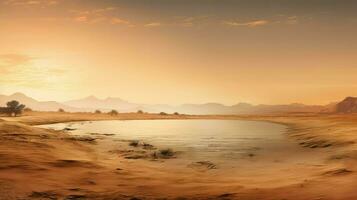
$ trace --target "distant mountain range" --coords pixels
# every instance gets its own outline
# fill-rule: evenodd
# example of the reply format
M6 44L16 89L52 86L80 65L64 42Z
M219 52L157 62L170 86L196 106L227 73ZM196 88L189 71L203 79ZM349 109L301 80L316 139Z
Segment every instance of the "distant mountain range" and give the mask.
M254 105L246 103L240 103L230 106L217 103L195 104L183 104L178 106L174 106L163 104L144 104L132 103L119 98L112 98L100 99L94 96L90 96L85 98L60 103L53 101L38 101L21 93L15 93L8 96L4 95L0 95L0 106L4 106L8 101L17 100L33 110L44 111L57 111L60 107L66 111L75 112L92 112L98 109L104 112L114 109L118 110L120 112L136 112L137 110L141 110L152 113L163 112L171 113L176 112L188 114L263 114L286 113L331 112L336 110L340 112L357 112L357 98L350 99L353 97L345 98L346 103L334 103L327 105L310 105L298 104L276 105Z
M140 106L139 104L131 103L128 102L119 98L113 98L109 97L105 99L100 99L94 96L91 96L81 99L64 102L63 104L68 106L85 109L88 110L102 109L107 110L115 109L123 111L124 110L131 110L136 109Z
M15 100L19 101L21 103L26 105L26 107L31 108L38 111L56 111L60 108L71 111L78 111L78 109L73 107L68 106L57 102L55 101L38 101L21 93L15 93L13 94L8 96L4 95L0 95L0 107L5 106L8 101Z

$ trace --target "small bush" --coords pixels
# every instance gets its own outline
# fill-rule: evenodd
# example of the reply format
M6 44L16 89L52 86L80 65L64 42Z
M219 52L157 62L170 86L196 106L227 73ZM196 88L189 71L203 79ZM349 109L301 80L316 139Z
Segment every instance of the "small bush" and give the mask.
M26 108L25 107L24 112L31 112L34 111L30 108Z
M129 145L129 146L138 147L139 145L139 141L138 140L134 140L130 142Z
M164 112L161 112L158 114L163 115L168 115L168 114Z
M112 110L107 114L113 115L111 116L118 115L119 114L117 110Z
M175 155L175 153L172 149L168 148L167 149L163 149L156 151L152 153L152 157L155 159L157 159L161 158L166 159L173 158Z
M174 155L174 154L173 150L168 148L169 149L163 149L159 150L160 154L165 156L169 156L170 157Z
M179 113L177 112L172 113L175 115L179 115Z
M61 108L60 109L59 107L58 112L65 112L65 110Z
M142 114L145 113L141 110L138 110L137 112L138 114Z
M148 150L157 149L152 145L147 143L143 143L142 145L144 149L150 149Z
M99 110L95 110L95 114L100 114L103 113Z

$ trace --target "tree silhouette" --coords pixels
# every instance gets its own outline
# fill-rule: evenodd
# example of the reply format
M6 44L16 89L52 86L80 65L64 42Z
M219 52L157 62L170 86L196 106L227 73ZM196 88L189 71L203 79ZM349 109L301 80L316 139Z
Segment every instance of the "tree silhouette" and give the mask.
M22 114L23 111L26 106L22 104L21 105L18 101L14 100L13 101L7 102L7 114L11 115L10 116L14 115L15 117L21 114Z

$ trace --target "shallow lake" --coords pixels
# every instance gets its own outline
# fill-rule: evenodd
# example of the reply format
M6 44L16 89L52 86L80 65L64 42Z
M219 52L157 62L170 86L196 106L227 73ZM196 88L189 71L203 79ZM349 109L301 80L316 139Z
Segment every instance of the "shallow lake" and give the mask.
M296 141L289 138L286 132L287 127L283 125L266 122L231 120L130 120L122 121L117 120L113 121L105 121L77 122L42 125L39 127L49 128L57 130L61 130L67 128L75 129L70 133L78 135L94 133L109 134L114 134L112 139L137 140L151 144L159 148L170 148L181 153L183 158L200 161L201 160L208 160L217 163L223 163L225 164L249 159L260 158L268 159L272 162L276 162L284 158L284 162L292 162L297 163L306 161L307 158L306 153L301 153L302 148L298 145ZM300 152L293 155L295 156L289 156L294 152Z

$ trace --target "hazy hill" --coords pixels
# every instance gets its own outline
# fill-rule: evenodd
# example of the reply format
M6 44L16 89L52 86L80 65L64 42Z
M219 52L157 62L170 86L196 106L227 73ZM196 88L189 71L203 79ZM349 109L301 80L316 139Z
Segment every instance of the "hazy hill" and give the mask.
M21 93L14 93L14 94L6 96L7 95L0 95L0 106L5 106L7 102L14 100L16 100L23 104L24 104L29 108L40 111L56 111L60 108L71 111L78 111L79 109L73 107L67 106L57 102L53 101L38 101Z
M253 105L245 103L241 103L231 106L226 106L221 104L211 103L206 104L198 105L193 104L189 105L184 105L177 108L182 112L188 113L192 112L202 114L207 114L211 113L218 114L271 114L277 113L300 112L321 112L324 108L324 106L319 106L298 104L278 105Z
M341 113L357 113L357 97L348 97L343 100L344 101L339 102L336 106L336 112Z
M279 105L261 105L253 106L248 112L255 114L259 114L278 113L289 113L308 112L322 112L325 110L325 106L317 105L308 105L293 103L295 104Z
M81 99L73 100L65 102L63 103L66 105L73 107L81 108L90 111L97 109L107 110L116 109L122 111L132 111L139 106L139 104L131 103L128 102L119 98L115 98L109 97L105 99L100 99L94 96L88 96L88 97Z

